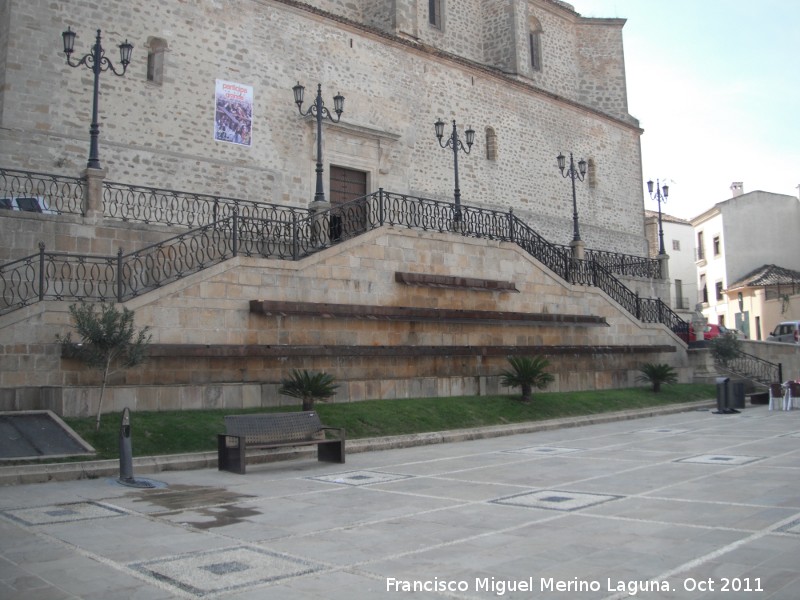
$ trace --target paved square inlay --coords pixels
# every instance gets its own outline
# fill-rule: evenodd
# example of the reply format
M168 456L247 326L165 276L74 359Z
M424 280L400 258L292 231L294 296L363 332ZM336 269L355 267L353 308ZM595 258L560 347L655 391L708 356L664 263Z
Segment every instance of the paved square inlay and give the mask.
M199 597L252 587L277 580L298 576L321 570L322 566L255 547L244 546L224 549L199 552L130 564L129 567L147 576Z
M373 471L353 471L316 477L310 477L309 479L331 483L356 486L381 483L409 478L413 476Z
M526 507L565 511L573 511L617 499L623 496L570 492L555 490L540 490L540 491L524 493L491 501L492 503Z
M665 434L679 434L687 432L691 430L686 429L670 428L665 427L663 428L657 428L638 430L637 433L642 433Z
M761 460L765 457L748 456L742 455L719 455L711 454L709 455L701 455L677 460L673 462L680 462L700 464L714 464L737 465L742 465Z
M558 455L581 451L584 449L575 448L542 446L534 446L530 447L526 447L517 449L502 451L506 453L511 453L531 455Z
M92 502L81 502L29 508L11 509L0 511L0 513L11 519L28 526L62 523L120 516L126 514L124 511Z

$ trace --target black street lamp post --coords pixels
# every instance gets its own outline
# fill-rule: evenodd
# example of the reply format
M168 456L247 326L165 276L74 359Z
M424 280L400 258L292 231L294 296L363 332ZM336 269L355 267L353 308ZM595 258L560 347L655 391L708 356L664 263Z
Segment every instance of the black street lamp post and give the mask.
M331 113L324 105L321 92L321 84L318 84L318 92L314 103L309 107L307 111L303 112L302 108L304 93L304 87L299 83L293 87L294 98L301 116L315 116L317 125L317 151L316 174L316 189L314 199L315 202L325 202L325 197L323 183L322 140L322 122L324 117L326 117L335 123L339 122L343 110L344 98L339 92L334 98L334 112L337 114L335 119Z
M74 44L77 34L69 28L62 33L63 45L63 50L66 56L66 63L72 67L85 66L93 71L94 76L93 85L93 95L92 118L90 129L90 152L87 167L91 169L100 169L98 144L99 130L98 114L99 84L100 73L104 71L110 71L118 76L123 76L131 59L133 45L126 41L119 45L121 70L117 70L109 58L105 56L101 43L101 30L97 29L96 40L90 52L77 61L73 61L71 57L74 50Z
M444 133L444 123L440 118L435 123L435 133L441 147L446 148L450 147L453 151L455 184L454 191L455 212L454 217L455 221L461 221L461 210L458 165L458 153L459 149L469 154L474 141L475 131L469 126L465 131L465 135L466 147L463 142L459 137L455 120L452 121L453 127L452 132L447 141L443 143L442 140Z
M557 157L557 163L563 177L571 179L572 185L573 215L573 242L580 242L579 223L576 196L576 188L575 183L576 179L583 182L587 171L587 162L581 158L578 163L578 171L576 171L572 152L570 152L569 161L569 167L565 173L566 159L564 155L560 153Z
M658 216L659 238L659 255L665 255L664 236L662 221L662 213L661 206L662 202L666 203L669 191L669 186L667 185L660 186L660 182L658 179L655 186L655 197L653 194L654 190L653 181L649 180L647 183L648 191L652 199L658 201Z

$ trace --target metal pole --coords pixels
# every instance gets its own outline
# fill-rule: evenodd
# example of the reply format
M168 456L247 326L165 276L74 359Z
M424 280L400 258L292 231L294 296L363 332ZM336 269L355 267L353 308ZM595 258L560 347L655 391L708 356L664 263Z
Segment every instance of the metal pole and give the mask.
M316 189L314 199L315 201L324 202L325 198L323 186L322 140L322 134L323 102L321 92L321 84L318 84L318 92L315 101L315 106L317 126L317 151L316 174Z
M665 254L664 239L664 234L662 222L661 199L662 198L660 188L657 190L658 212L659 240L659 254L661 255Z
M93 96L92 119L90 127L90 152L87 167L93 169L100 169L98 140L99 136L98 108L99 98L99 81L101 70L101 62L103 51L101 44L101 30L97 29L96 41L91 54L92 58L92 69L94 74L93 81Z
M455 211L454 220L458 222L461 220L461 199L459 183L458 162L458 137L456 125L456 121L453 119L453 129L451 137L454 159L454 170L455 184L454 193Z
M573 153L570 151L570 177L572 184L573 214L573 241L580 241L579 225L578 216L576 194L576 184L575 186L576 173L574 164Z
M130 412L127 406L123 411L121 419L119 438L119 448L120 474L119 478L120 482L130 483L134 482L132 460L132 446L131 435Z
M122 258L123 250L121 246L118 250L116 263L117 269L117 302L122 303L123 290L122 279Z
M40 253L39 254L39 290L38 297L39 301L44 301L45 273L45 243L40 241L39 246Z

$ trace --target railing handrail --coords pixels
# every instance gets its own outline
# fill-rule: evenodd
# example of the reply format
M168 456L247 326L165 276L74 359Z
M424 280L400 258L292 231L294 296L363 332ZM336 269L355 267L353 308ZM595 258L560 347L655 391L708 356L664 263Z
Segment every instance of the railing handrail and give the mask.
M659 299L642 299L617 279L599 258L615 256L607 251L590 251L588 260L574 259L568 246L551 243L513 214L513 210L502 212L492 209L463 205L457 214L452 203L389 192L381 190L316 213L308 210L229 199L223 211L230 213L222 219L215 203L211 222L125 255L120 251L116 257L81 256L55 252L36 255L16 261L29 262L38 256L40 260L40 278L45 277L45 255L49 264L54 264L56 259L74 257L79 263L91 260L97 263L115 261L116 299L120 302L219 261L242 252L246 255L262 255L294 260L317 252L341 240L387 224L425 230L450 231L466 237L481 237L513 242L566 281L598 287L639 320L664 323L674 330L689 326ZM7 299L4 273L13 263L0 266L0 278L7 306L13 304ZM186 252L186 240L201 238L202 244L192 244L195 254ZM268 210L261 216L249 216L254 206ZM72 290L77 285L97 294L94 286L71 282ZM145 186L125 186L129 190L159 191ZM194 194L193 198L207 198L217 202L219 197ZM39 287L39 300L46 295L43 281ZM331 239L334 224L339 228L336 239ZM647 264L646 258L629 263ZM248 215L242 217L238 211L243 207ZM99 299L108 298L104 287ZM17 302L23 305L29 300L21 297ZM633 255L619 255L621 262ZM55 296L60 299L64 295L59 291Z
M4 168L0 167L0 197L27 197L34 196L43 200L43 206L39 207L42 212L83 215L83 200L85 183L85 179L68 176Z
M724 361L717 360L715 361L718 366L730 372L750 380L761 385L767 386L771 383L779 383L783 382L782 363L775 363L749 353L739 350L735 358ZM751 365L757 365L758 367L754 369L748 369L744 368L748 363Z
M289 220L310 215L312 211L306 208L237 198L220 195L196 193L178 190L170 190L143 185L135 185L103 180L103 212L107 217L124 221L162 224L169 226L181 225L191 228L209 224L236 211L243 217L251 215ZM0 193L18 190L47 196L49 209L57 213L82 214L84 179L25 170L0 168ZM604 250L586 249L585 254L619 275L660 278L660 261L656 259ZM497 220L513 214L485 208L463 205L463 210L493 215ZM452 207L450 203L404 195L405 198ZM120 196L132 196L140 202L121 205ZM383 192L378 191L353 201L358 202ZM70 193L67 197L63 195L64 188ZM513 220L522 223L515 215ZM163 202L149 202L155 199Z

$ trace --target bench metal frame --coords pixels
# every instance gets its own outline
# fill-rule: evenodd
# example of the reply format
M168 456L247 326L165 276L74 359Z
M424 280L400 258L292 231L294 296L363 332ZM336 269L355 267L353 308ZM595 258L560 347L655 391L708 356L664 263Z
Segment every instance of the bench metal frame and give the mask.
M226 430L225 434L218 434L218 470L244 474L246 469L246 453L248 448L259 449L268 449L314 445L318 448L318 461L345 463L345 428L328 427L322 424L318 414L314 411L284 413L266 413L246 415L230 415L224 417ZM329 431L337 433L336 439L328 439L325 434Z

